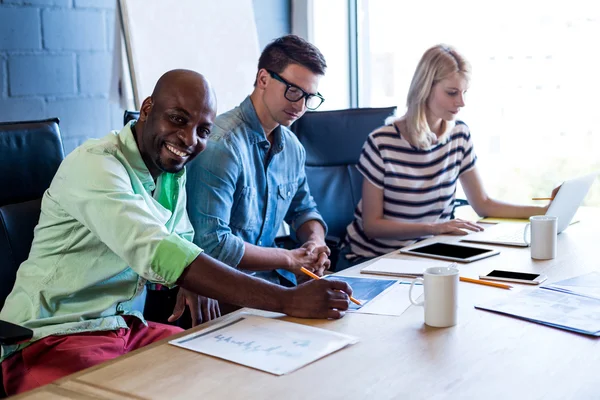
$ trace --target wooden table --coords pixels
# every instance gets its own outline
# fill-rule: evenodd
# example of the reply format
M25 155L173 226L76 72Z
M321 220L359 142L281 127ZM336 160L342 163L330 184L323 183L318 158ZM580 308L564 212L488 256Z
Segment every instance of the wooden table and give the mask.
M342 320L305 320L286 317L286 320L359 336L360 342L290 374L280 377L169 345L166 340L56 382L58 388L99 398L152 399L164 398L173 399L299 399L316 398L339 399L437 398L484 399L495 398L568 399L600 398L600 340L594 338L475 309L473 303L507 294L504 290L461 282L459 288L459 321L457 326L443 329L424 326L422 308L410 307L399 317L363 314L347 314ZM570 227L558 237L558 256L555 260L537 261L531 259L529 249L498 246L502 254L460 267L462 276L475 277L494 268L545 273L551 282L597 270L600 264L595 250L600 248L600 212L594 210L593 215ZM347 271L350 275L357 274L362 265ZM437 237L445 241L457 241L457 237ZM219 320L235 318L236 312ZM520 289L526 285L514 285Z

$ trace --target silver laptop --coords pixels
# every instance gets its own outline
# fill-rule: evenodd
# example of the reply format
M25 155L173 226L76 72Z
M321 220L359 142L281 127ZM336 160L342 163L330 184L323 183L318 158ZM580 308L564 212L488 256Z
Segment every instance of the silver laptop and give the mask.
M559 234L566 229L588 192L598 173L594 173L585 176L565 181L552 202L545 215L558 217L558 224L557 229ZM485 229L483 232L471 233L460 241L482 243L499 244L506 245L526 247L528 246L524 239L524 232L525 224L513 223L500 223Z

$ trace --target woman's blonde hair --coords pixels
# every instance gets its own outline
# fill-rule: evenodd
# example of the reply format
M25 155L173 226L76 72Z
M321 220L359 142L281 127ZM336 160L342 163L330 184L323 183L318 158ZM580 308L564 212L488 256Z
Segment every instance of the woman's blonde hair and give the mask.
M431 146L436 137L431 131L426 118L426 103L431 93L433 86L440 81L456 73L460 73L465 79L469 80L471 71L470 64L451 46L440 44L429 49L425 52L416 68L407 96L407 111L404 118L406 123L405 137L413 146L423 149ZM442 132L446 132L440 138L447 134L448 126L447 122L442 120Z

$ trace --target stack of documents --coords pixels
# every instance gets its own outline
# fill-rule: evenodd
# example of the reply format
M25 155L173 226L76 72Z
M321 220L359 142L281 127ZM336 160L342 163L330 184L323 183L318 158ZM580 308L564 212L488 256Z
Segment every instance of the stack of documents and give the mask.
M474 306L477 308L512 316L542 324L594 336L600 336L600 273L595 272L547 285L538 289L527 290L486 303Z

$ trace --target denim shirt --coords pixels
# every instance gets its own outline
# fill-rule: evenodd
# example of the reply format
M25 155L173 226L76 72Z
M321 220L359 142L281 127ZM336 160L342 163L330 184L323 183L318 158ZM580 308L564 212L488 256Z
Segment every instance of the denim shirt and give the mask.
M327 228L316 208L316 204L310 193L305 174L305 150L293 133L281 125L273 131L273 144L272 149L249 96L238 107L217 117L206 150L187 166L188 215L195 231L194 242L208 254L233 267L237 267L244 255L244 242L265 247L273 247L276 235L283 219L295 230L309 220L317 220ZM254 275L276 282L277 275L265 270ZM295 283L294 275L288 271L277 270L287 279Z

